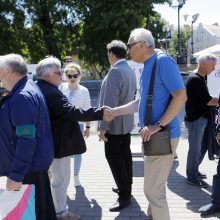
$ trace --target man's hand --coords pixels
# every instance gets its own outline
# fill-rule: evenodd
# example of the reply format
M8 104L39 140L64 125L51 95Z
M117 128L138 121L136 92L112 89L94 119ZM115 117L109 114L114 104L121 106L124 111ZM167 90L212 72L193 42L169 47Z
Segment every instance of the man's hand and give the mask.
M99 141L103 141L107 142L109 140L105 137L106 131L107 130L100 130L98 137L99 135Z
M105 106L101 107L105 110L102 111L104 111L103 118L104 121L109 121L113 120L114 116L111 108Z
M12 180L9 178L7 178L6 189L9 191L13 191L20 190L22 186L22 182L16 182Z
M151 136L152 135L160 130L160 128L159 128L155 125L148 125L150 126L146 126L143 128L142 129L140 132L141 137L144 142L149 141Z
M217 132L216 136L216 140L218 144L219 146L220 144L220 132Z

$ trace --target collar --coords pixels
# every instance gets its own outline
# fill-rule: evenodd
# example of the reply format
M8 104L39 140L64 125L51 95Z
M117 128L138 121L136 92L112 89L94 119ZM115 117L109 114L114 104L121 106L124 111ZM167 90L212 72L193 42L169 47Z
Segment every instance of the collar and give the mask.
M201 75L197 72L194 73L202 79L206 80L207 76L203 76Z
M144 63L150 62L150 60L154 59L155 55L157 58L157 53L153 53L150 57L147 58L147 61L146 59ZM155 57L155 59L156 59L156 58Z
M37 83L44 84L46 84L47 85L55 88L58 89L58 86L56 86L53 84L43 79L39 79L38 78Z
M17 91L19 87L27 82L28 78L29 77L25 76L22 78L17 82L9 93L8 96L13 95L16 91L16 89Z
M121 62L126 61L126 59L119 59L119 60L115 62L112 66L113 67L120 63Z

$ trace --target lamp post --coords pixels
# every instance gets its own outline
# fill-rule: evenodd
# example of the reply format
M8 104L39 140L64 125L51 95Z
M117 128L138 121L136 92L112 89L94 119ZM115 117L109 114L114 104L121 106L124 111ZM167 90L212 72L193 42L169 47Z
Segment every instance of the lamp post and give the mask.
M199 16L198 12L196 15L195 13L192 17L191 26L191 53L192 51L191 56L191 60L190 58L191 63L195 63L195 60L193 56L194 52L194 48L193 33L193 24L195 23Z
M175 8L179 9L178 10L178 36L177 34L178 40L178 47L177 62L179 64L184 64L184 57L182 52L181 43L181 39L180 24L180 10L183 6L184 5L186 0L177 0L178 4L179 5L173 5L173 1L171 0L169 2L170 7Z
M193 33L194 35L193 25L197 20L199 16L199 13L195 13L197 14L192 15L191 26L191 51L190 62L191 64L195 64L196 62L196 60L194 56L193 58L194 50L194 38L192 37L194 37ZM188 16L189 15L184 15L185 22L187 20Z

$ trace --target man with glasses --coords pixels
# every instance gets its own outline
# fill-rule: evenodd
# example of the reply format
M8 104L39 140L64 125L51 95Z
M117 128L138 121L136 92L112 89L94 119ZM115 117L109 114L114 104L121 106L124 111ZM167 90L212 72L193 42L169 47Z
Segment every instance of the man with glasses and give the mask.
M49 112L54 144L54 156L55 158L50 168L52 194L57 215L57 219L62 220L70 219L75 220L80 219L80 216L68 211L67 200L67 190L70 180L70 164L71 156L77 153L73 146L81 147L80 153L86 152L86 145L79 126L78 121L108 120L112 119L111 115L108 110L104 110L101 108L90 108L86 111L78 109L71 105L66 96L65 97L57 87L61 84L62 74L60 71L61 63L57 58L49 57L40 61L37 66L36 71L37 84L40 88L47 102Z
M104 140L105 150L105 155L117 186L117 191L114 189L112 190L117 192L119 197L114 205L109 208L110 211L118 211L128 206L131 200L132 180L132 158L130 146L130 133L134 127L134 118L133 114L124 116L120 116L109 122L100 122L98 128L100 130L99 135L100 140ZM109 62L112 66L103 81L101 87L99 103L100 106L104 105L112 107L116 107L125 104L135 99L136 85L136 77L133 69L128 64L126 60L127 52L127 47L122 41L114 40L107 45L108 57Z
M128 42L128 52L132 60L139 63L144 63L144 69L141 76L140 83L140 100L136 100L126 105L115 108L113 111L114 116L134 113L139 110L139 118L141 129L140 134L143 141L149 141L151 137L154 133L158 132L168 125L170 132L172 150L172 154L167 155L149 156L144 155L144 192L149 202L148 213L149 218L155 220L170 220L169 210L166 195L166 184L174 159L174 155L178 142L180 134L180 127L177 115L186 100L186 95L183 82L177 65L174 60L163 52L155 50L155 46L154 39L150 31L142 28L136 28L131 33ZM154 63L156 61L156 69L152 102L152 111L150 117L150 124L145 126L145 117L147 105L147 99L151 76Z

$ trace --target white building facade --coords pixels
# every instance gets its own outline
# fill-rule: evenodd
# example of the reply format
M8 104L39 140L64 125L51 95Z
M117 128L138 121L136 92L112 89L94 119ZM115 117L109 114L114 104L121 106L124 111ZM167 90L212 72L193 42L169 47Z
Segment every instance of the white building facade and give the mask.
M193 33L193 45L194 53L198 52L205 49L217 44L220 44L220 25L216 24L218 23L211 25L204 25L200 23L197 28L195 26ZM191 57L192 53L192 38L191 38L187 41L187 45L188 57Z

